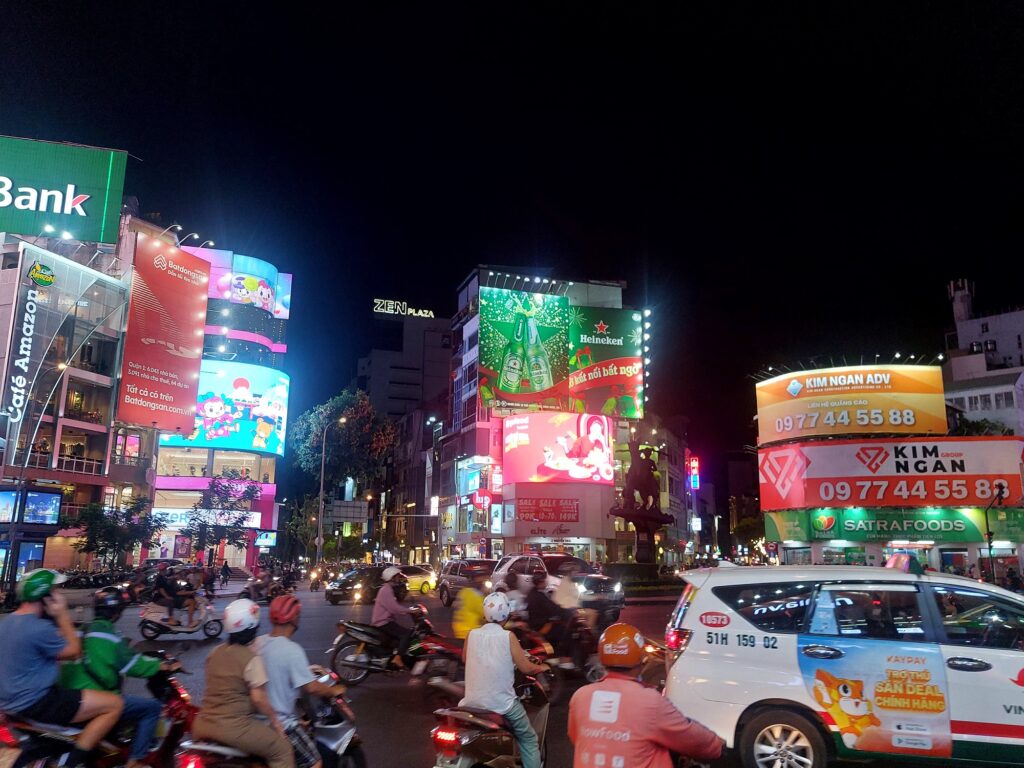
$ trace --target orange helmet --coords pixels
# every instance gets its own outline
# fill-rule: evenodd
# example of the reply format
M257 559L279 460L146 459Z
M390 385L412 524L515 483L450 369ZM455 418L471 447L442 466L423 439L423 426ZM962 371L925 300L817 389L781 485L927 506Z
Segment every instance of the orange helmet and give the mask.
M615 623L606 628L599 639L599 659L602 665L607 668L617 667L630 668L642 664L645 656L644 646L645 638L636 627L625 623Z

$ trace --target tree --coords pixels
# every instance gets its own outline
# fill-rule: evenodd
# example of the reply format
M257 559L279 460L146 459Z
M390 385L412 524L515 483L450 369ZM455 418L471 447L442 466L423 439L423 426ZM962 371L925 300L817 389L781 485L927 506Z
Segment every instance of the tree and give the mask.
M261 486L257 481L242 477L236 470L228 470L224 474L212 477L207 488L202 491L200 498L194 504L187 524L182 530L182 534L191 538L197 551L204 551L209 544L223 540L237 548L246 548L248 544L248 521L251 514L251 505L261 496Z
M365 391L345 389L340 394L300 415L291 426L290 440L297 465L308 474L318 478L320 473L322 448L325 456L324 469L325 487L332 487L350 477L354 478L359 486L364 487L380 476L384 463L396 444L395 424L376 413ZM347 419L343 425L338 422L341 418Z
M316 517L319 513L319 503L317 498L307 496L302 505L292 510L291 516L285 526L285 533L290 539L302 547L304 554L308 556L310 552L315 550L315 541L318 531Z
M125 561L127 554L137 546L150 547L156 545L158 533L166 527L166 516L159 514L147 514L149 499L137 496L119 508L107 508L100 504L91 504L82 509L76 519L64 518L61 522L61 528L81 528L84 534L72 546L76 551L95 554L111 567Z
M1013 434L1013 430L1000 423L987 419L969 419L961 415L956 426L949 434L959 436L1009 436Z
M752 517L739 520L732 531L734 542L737 546L750 546L752 542L765 536L764 520L760 517Z

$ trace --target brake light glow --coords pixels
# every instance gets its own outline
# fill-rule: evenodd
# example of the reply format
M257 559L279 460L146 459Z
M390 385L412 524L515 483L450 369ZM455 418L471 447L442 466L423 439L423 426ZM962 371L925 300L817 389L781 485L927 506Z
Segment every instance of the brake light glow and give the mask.
M187 753L178 756L178 768L205 768L203 759L200 755L192 753Z
M665 644L669 650L677 653L681 653L685 650L692 635L691 630L673 628L671 626L666 628L665 637Z
M459 739L458 732L450 729L439 728L434 731L433 737L435 742L446 745L453 745L457 743Z
M19 744L18 740L12 731L7 726L4 722L0 722L0 745L9 748L16 748Z

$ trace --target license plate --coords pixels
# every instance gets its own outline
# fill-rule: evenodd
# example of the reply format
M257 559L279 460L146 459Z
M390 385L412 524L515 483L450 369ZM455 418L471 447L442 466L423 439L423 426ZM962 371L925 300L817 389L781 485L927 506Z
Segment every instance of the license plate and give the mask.
M425 669L428 661L424 660L417 661L412 670L412 675L415 676L421 675Z

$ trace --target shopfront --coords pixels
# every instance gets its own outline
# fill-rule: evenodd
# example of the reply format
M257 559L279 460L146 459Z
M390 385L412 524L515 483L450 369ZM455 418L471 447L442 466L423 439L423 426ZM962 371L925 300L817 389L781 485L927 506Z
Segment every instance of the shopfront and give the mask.
M773 512L765 512L766 540L777 543L782 564L795 565L819 564L882 565L894 554L914 554L924 565L947 572L967 573L972 565L977 575L988 575L994 564L996 578L1001 578L1011 566L1020 571L1022 544L1024 540L1024 509L1000 507L990 509L987 516L984 508L931 507L918 509L849 507ZM989 560L989 544L986 531L992 532L991 564Z
M616 539L614 520L610 514L614 489L596 485L546 483L542 484L520 483L505 486L506 495L502 504L501 530L504 540L503 554L507 555L529 552L565 552L589 561L606 561Z

